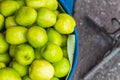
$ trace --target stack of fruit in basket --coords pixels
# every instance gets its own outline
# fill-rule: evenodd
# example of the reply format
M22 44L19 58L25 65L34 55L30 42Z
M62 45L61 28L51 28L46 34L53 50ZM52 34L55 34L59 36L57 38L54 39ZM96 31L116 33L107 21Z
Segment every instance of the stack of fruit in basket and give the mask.
M0 80L58 80L66 76L70 71L70 63L68 58L67 49L67 39L69 34L73 33L75 24L75 20L69 15L65 13L59 11L58 7L58 3L57 0L0 0Z

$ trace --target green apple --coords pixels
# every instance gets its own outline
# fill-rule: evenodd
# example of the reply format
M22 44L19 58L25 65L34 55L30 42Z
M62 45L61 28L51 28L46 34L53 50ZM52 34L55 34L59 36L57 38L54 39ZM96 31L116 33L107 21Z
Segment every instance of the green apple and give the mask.
M64 34L69 34L73 32L74 30L74 28L76 24L74 19L69 15L65 13L60 13L58 16L58 20L57 20L55 25L54 26L54 27L59 33Z
M26 44L21 44L17 46L15 52L15 59L18 63L23 65L27 65L31 64L35 57L34 50L30 45Z
M1 2L0 9L1 13L6 17L12 15L18 10L19 6L17 2L12 0L5 0Z
M17 73L18 71L18 73L21 77L25 76L28 72L28 66L25 66L20 64L15 61L14 61L10 63L10 67L13 68Z
M35 59L42 59L41 52L41 48L35 48Z
M54 63L53 64L55 71L55 75L54 73L55 76L60 78L64 77L69 73L70 69L70 64L68 60L68 59L63 57L63 59L61 61Z
M41 60L37 59L36 61L35 59L29 68L29 75L32 80L49 80L53 77L54 73L54 69L52 65L52 63L51 65L48 61L44 60Z
M4 17L1 13L0 16L0 32L4 27Z
M52 63L60 61L63 57L63 53L61 48L59 48L61 47L57 45L52 43L50 43L46 44L43 48L42 47L41 54L43 57L44 58L50 62Z
M24 76L22 80L33 80L27 75L25 76Z
M37 9L41 8L39 7L44 7L46 4L46 0L26 0L26 2L27 6Z
M39 8L38 10L37 23L38 25L44 28L52 27L56 22L57 17L53 11L47 8L43 7Z
M7 67L6 66L6 64L2 62L0 62L0 69Z
M39 48L43 46L47 43L48 39L47 35L46 30L38 26L34 26L30 28L29 29L27 35L27 39L30 44L35 48Z
M68 35L62 35L62 43L61 47L63 47L67 46L67 41Z
M56 0L46 0L46 5L44 6L52 10L56 10L58 7L58 1Z
M22 80L18 73L13 69L8 67L5 68L1 69L0 70L0 80Z
M3 53L5 54L0 54L0 62L2 62L6 64L6 65L10 63L11 59L8 53Z
M5 21L5 25L6 29L10 27L15 26L17 25L14 19L14 16L10 16L6 18Z
M68 58L67 46L66 48L66 46L62 48L63 54L64 57Z
M6 52L8 50L9 46L9 45L6 41L3 34L1 32L0 34L0 54L2 54Z
M55 16L57 16L61 13L57 10L52 11L57 15Z
M15 18L16 23L22 26L26 26L26 27L31 25L35 22L37 17L37 13L36 10L30 7L28 7L24 6L20 8L17 12Z
M60 80L60 79L54 76L51 80Z
M9 50L9 54L12 58L15 57L15 53L16 45L10 45Z
M62 38L61 34L57 32L57 31L52 28L48 28L47 30L48 40L50 42L60 46L62 43Z
M23 43L25 43L27 41L26 36L27 31L28 29L24 27L20 26L13 26L15 27L8 28L6 31L6 41L11 44L16 45Z
M19 8L23 6L25 6L25 1L23 0L17 0L15 1L19 4Z

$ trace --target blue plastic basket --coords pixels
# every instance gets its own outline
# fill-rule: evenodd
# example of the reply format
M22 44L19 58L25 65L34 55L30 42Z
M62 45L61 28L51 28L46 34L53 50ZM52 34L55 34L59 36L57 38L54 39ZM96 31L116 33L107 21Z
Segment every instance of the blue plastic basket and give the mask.
M79 48L78 35L77 29L76 26L74 30L75 36L75 42L76 40L75 46L75 50L74 59L72 67L70 74L68 78L68 80L72 80L72 77L75 71L78 60L78 55L79 57L78 53L79 55ZM63 8L66 12L67 13L72 16L74 3L74 0L58 0L58 1Z

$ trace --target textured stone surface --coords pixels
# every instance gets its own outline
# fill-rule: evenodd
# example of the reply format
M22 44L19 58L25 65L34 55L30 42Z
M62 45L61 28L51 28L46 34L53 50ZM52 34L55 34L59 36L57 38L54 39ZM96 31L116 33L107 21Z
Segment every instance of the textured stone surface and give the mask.
M108 40L103 37L92 28L91 27L90 25L86 23L86 18L85 20L86 15L91 14L94 16L99 18L101 22L102 25L103 23L105 30L106 28L108 32L112 32L113 31L119 27L118 25L114 26L111 23L111 18L118 17L116 18L120 19L120 0L75 0L74 15L74 17L77 23L77 25L79 36L80 48L79 55L79 59L77 67L75 73L73 77L73 80L80 80L83 76L84 78L85 74L89 72L95 65L101 61L104 55L111 46L111 45L108 44Z

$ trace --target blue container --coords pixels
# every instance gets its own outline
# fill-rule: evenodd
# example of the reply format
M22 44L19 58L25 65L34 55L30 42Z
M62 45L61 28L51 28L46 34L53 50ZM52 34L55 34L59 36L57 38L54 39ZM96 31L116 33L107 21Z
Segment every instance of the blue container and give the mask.
M74 30L75 38L75 42L76 40L75 46L75 50L74 59L72 67L70 74L68 78L68 80L72 80L72 77L75 71L78 60L78 55L79 57L78 53L79 55L79 48L78 35L77 29L76 26ZM74 3L74 0L58 0L58 1L63 8L66 12L67 13L72 16Z

